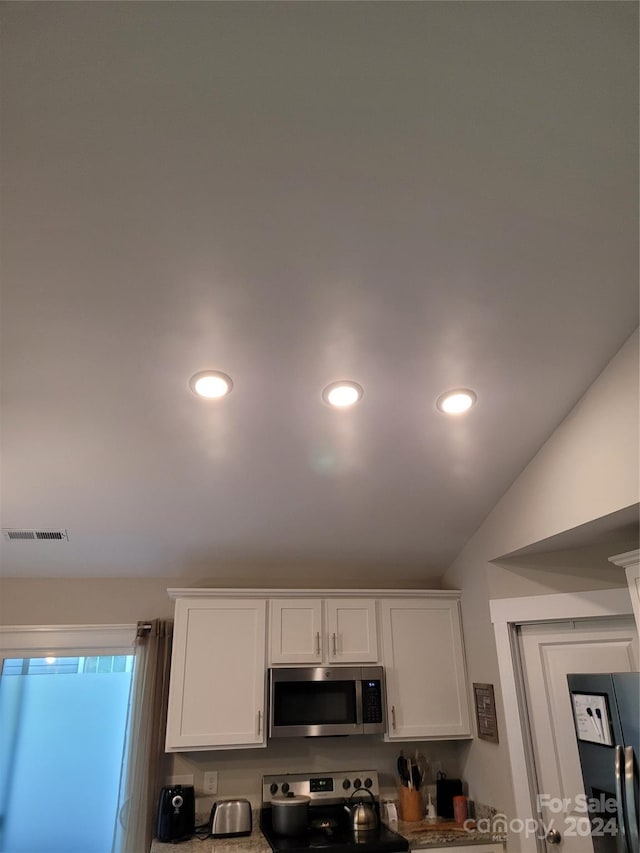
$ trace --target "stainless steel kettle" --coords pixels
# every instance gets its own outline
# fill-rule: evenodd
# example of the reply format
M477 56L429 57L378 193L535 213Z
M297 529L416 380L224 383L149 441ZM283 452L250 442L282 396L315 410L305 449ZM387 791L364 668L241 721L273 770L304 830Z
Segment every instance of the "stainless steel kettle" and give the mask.
M378 825L378 816L375 807L375 798L371 791L365 788L357 788L352 794L348 802L344 807L351 817L351 827L354 832L368 832L377 829ZM371 803L360 801L352 803L354 796L360 792L364 792L370 796L372 801Z

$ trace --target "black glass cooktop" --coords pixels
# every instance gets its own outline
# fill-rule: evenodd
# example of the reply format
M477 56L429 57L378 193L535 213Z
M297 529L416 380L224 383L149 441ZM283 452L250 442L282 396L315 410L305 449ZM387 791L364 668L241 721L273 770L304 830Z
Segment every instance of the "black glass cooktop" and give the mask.
M272 850L278 853L305 853L305 851L324 851L330 853L399 853L409 850L409 842L400 835L382 824L376 829L369 832L355 833L350 829L349 818L342 806L314 806L309 809L310 825L305 833L294 837L287 837L275 834L271 822L271 808L265 807L261 810L260 827Z

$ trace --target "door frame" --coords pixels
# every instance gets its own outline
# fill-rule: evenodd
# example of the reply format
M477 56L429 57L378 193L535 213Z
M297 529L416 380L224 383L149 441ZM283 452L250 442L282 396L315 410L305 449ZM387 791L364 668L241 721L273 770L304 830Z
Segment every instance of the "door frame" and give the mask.
M537 820L538 816L534 808L537 785L533 763L529 725L522 681L521 667L517 641L517 628L531 622L549 622L633 615L628 588L618 588L574 593L560 593L526 597L489 600L490 612L495 638L501 689L503 700L507 743L516 811L515 816L524 821ZM521 853L544 853L547 845L543 840L522 835L519 839ZM520 770L523 766L528 770L524 775Z

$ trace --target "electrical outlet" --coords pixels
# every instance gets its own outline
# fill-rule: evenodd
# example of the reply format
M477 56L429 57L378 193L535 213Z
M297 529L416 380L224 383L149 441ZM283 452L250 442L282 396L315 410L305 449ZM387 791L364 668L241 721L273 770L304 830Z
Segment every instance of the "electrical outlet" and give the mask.
M177 775L166 777L166 786L185 785L194 785L194 778L193 774L185 774L183 775Z
M210 794L216 794L218 790L218 771L206 771L204 774L203 784L204 792Z

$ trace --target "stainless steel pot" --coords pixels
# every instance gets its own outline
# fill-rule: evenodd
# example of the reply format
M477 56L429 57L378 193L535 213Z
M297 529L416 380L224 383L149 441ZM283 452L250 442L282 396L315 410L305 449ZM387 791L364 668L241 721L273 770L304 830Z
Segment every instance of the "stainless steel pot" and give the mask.
M280 835L287 836L295 836L304 833L309 827L308 808L310 797L303 795L295 795L291 791L287 795L274 797L271 801L272 819L272 825L275 832Z

